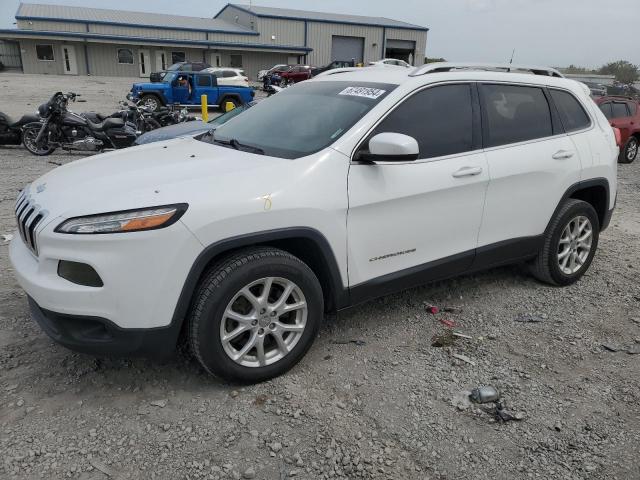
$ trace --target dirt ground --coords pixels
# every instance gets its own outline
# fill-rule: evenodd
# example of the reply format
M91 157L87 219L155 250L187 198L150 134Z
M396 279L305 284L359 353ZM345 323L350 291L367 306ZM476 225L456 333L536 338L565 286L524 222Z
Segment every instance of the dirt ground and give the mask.
M603 233L593 265L582 281L568 288L554 288L538 283L518 265L425 286L375 301L328 318L309 354L289 373L268 383L242 388L225 384L206 375L196 362L183 355L162 364L140 359L99 359L71 352L53 343L29 317L26 298L15 279L7 257L8 243L0 238L0 478L19 479L285 479L363 478L416 479L640 479L640 353L640 321L640 160L631 165L620 165L618 206L609 229ZM76 89L86 97L86 110L112 111L131 83L121 79L0 75L0 80L0 109L14 115L36 106L57 88ZM14 233L13 202L20 188L55 166L82 158L82 154L57 154L38 159L20 148L0 148L0 234ZM465 392L481 384L498 387L509 410L523 420L497 423L492 413L465 401ZM442 319L455 321L455 330L472 337L441 348L431 346L433 336L446 331ZM455 311L432 315L425 309L428 304L455 307ZM453 354L466 356L472 363L454 358Z

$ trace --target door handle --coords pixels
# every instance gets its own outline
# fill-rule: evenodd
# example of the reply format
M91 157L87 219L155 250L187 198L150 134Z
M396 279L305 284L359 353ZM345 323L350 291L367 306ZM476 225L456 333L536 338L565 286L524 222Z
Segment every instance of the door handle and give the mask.
M473 176L478 175L483 172L481 167L463 167L458 170L451 175L455 178L459 178L469 176Z
M564 159L568 159L573 157L574 153L570 151L561 150L552 155L552 158L558 160Z

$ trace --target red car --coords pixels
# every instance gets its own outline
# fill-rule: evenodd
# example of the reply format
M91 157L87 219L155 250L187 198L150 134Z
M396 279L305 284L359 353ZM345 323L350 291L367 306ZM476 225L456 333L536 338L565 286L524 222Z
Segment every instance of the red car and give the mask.
M308 65L293 65L288 71L281 73L281 86L306 80L310 79L312 76L312 67Z
M598 97L594 100L609 121L612 127L618 128L621 134L619 163L631 163L636 159L640 145L640 103L630 97L612 96Z

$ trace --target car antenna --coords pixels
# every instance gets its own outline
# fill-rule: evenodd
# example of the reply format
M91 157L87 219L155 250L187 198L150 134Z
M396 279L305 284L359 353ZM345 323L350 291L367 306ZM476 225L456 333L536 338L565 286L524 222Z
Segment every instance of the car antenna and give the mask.
M515 53L515 47L512 52L511 58L509 64L510 65L514 64L513 63L513 61ZM510 69L508 69L507 72L510 72Z

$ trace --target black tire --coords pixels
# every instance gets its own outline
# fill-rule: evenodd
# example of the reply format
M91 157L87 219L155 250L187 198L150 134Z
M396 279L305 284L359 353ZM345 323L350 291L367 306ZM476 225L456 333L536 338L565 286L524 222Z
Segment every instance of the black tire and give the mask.
M561 206L549 225L544 235L544 241L537 256L530 265L532 274L540 281L557 286L564 286L572 284L579 280L589 268L597 249L600 230L598 215L592 205L582 200L568 199ZM591 223L592 230L591 245L588 255L580 267L575 273L569 274L563 272L559 265L558 256L561 236L564 230L571 221L580 216L586 217Z
M237 108L240 104L240 103L236 98L232 97L224 97L221 103L220 107L223 113L226 113L233 109L227 109L227 102L229 102L233 104L233 108Z
M629 164L633 162L637 158L640 147L640 143L637 137L631 136L625 145L621 150L619 156L618 163L625 164Z
M287 83L287 79L282 79L280 82L280 87L284 88L286 87L288 82Z
M142 104L148 108L150 112L154 112L158 110L162 107L162 103L160 99L157 95L153 94L145 94L141 96L141 100Z
M39 147L35 145L35 140L41 128L25 128L23 131L23 135L22 142L25 148L31 153L38 156L46 156L54 152L57 148L46 144L42 145Z
M294 366L305 354L311 346L318 332L324 313L322 289L317 278L311 269L298 258L282 250L266 247L251 247L237 252L223 259L208 270L199 284L188 316L189 340L190 347L194 355L205 369L211 374L232 382L243 383L255 383L264 381L282 374ZM224 349L221 337L221 327L227 307L241 289L253 282L268 277L279 277L295 283L303 294L307 307L306 324L297 342L283 358L265 366L245 366L233 360Z
M161 126L159 122L153 118L144 118L141 123L139 130L143 132L143 133L146 132L161 128Z

